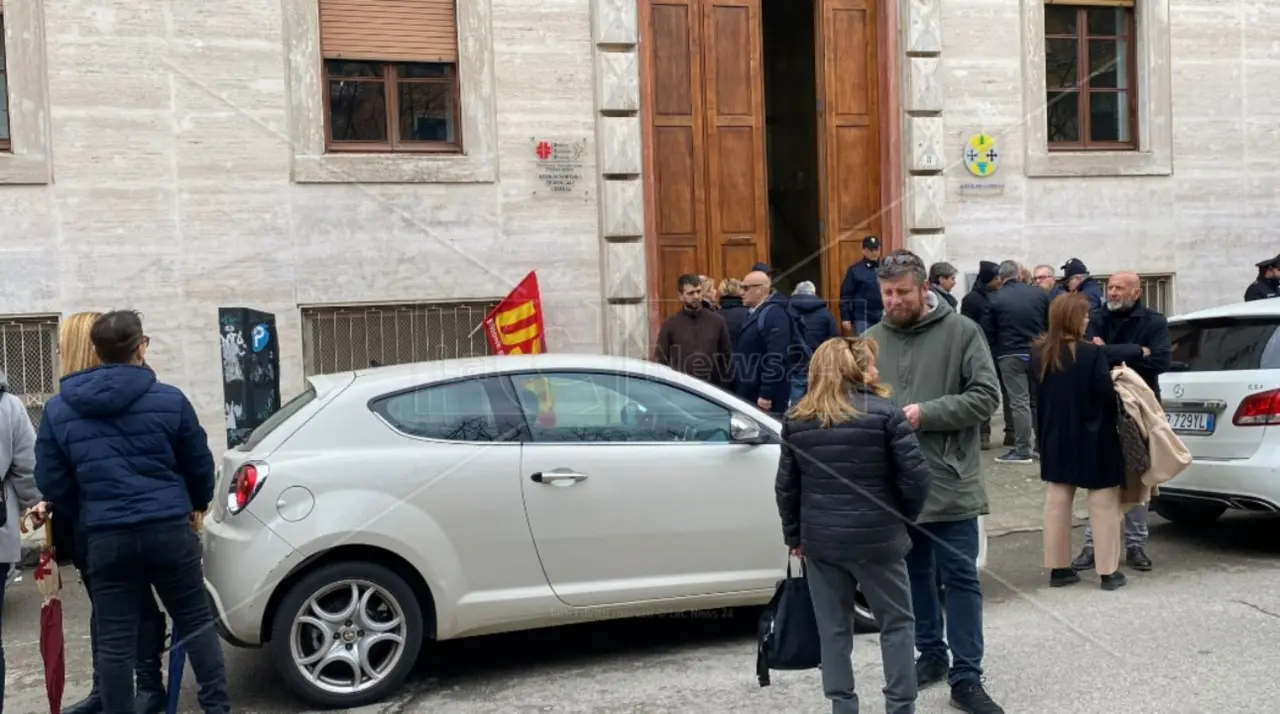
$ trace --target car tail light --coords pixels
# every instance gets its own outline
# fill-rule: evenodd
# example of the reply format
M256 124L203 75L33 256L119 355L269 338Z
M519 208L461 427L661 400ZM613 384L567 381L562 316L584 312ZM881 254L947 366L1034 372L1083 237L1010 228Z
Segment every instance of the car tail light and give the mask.
M228 512L233 515L242 512L259 492L266 480L269 470L266 463L254 461L243 464L237 470L232 480L227 502Z
M1242 401L1233 418L1233 424L1237 426L1263 426L1280 424L1280 390L1272 390L1248 396Z

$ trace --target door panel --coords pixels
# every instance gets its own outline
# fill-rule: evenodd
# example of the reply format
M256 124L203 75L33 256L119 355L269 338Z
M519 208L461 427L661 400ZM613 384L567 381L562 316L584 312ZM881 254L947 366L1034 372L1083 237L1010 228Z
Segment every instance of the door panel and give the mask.
M826 299L838 304L840 284L849 265L861 258L861 239L868 234L881 235L883 225L880 200L878 65L876 0L817 0L817 30L816 57L819 81L819 157L824 250L823 265Z
M522 448L522 486L527 520L544 573L556 596L568 605L581 607L769 589L777 578L782 558L773 485L779 456L779 446L730 444L730 409L705 396L658 380L607 373L546 372L511 376L530 426L530 440ZM524 385L537 380L548 397L535 402Z
M709 273L742 277L757 260L769 262L766 175L764 161L764 107L761 53L760 0L706 0L704 16L704 58L706 70L706 95L709 222Z
M649 7L650 29L647 48L651 79L654 172L653 197L655 218L654 235L658 259L656 266L660 315L664 319L679 310L679 301L674 298L675 283L680 274L705 272L706 208L705 172L706 168L700 6L697 0L654 0Z

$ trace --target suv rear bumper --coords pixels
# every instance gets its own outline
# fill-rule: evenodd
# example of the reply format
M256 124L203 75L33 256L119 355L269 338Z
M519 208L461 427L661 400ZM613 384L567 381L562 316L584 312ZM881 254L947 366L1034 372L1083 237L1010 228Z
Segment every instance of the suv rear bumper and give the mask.
M1252 458L1239 460L1194 460L1187 470L1158 489L1157 497L1219 504L1233 509L1280 512L1280 455L1265 445Z

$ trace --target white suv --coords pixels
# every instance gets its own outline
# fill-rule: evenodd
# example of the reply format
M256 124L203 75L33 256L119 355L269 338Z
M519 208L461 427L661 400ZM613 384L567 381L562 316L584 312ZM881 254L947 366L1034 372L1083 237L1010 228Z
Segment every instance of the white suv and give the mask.
M1173 348L1171 370L1160 378L1163 403L1169 422L1193 455L1193 462L1187 470L1160 488L1152 508L1171 521L1195 525L1211 523L1229 509L1272 512L1280 510L1280 372L1280 298L1228 305L1173 318L1168 321Z

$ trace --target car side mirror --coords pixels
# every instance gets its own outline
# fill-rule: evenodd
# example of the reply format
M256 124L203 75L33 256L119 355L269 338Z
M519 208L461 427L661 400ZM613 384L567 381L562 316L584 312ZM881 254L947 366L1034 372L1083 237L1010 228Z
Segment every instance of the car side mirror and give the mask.
M742 444L759 444L764 443L763 431L761 427L755 420L741 413L732 413L730 421L730 437L732 442Z

